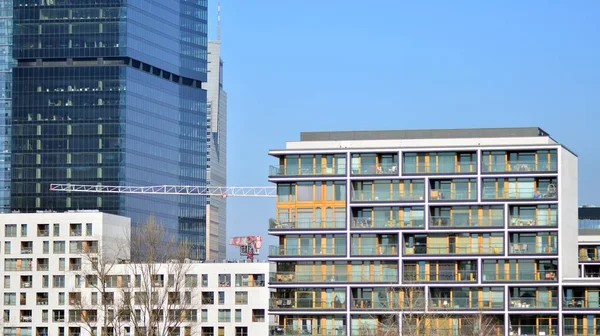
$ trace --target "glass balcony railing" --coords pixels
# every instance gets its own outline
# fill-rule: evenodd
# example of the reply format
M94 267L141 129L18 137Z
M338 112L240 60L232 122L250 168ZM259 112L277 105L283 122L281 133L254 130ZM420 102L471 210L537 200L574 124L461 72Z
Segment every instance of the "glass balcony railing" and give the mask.
M508 199L517 199L540 200L555 200L557 197L557 192L556 188L551 187L547 188L522 188L510 190L496 190L492 188L484 188L482 198L485 200L493 200L497 199L501 200Z
M308 167L300 166L269 166L269 176L277 177L288 176L319 176L342 175L346 174L346 165L327 166L329 165L313 165Z
M382 335L390 335L397 336L408 335L431 336L457 336L474 335L497 336L505 336L503 322L499 319L498 322L489 322L494 324L485 327L485 333L469 325L474 325L474 323L463 323L464 327L458 328L459 327L441 328L436 326L432 323L428 323L423 327L419 326L403 325L401 334L381 334ZM517 333L508 335L517 335ZM518 334L522 336L527 334ZM381 335L379 334L372 334L375 335ZM360 333L355 335L361 335Z
M281 336L304 336L308 335L315 336L345 336L347 335L345 326L333 327L329 328L325 327L314 327L306 326L302 327L286 326L269 326L270 334L268 335Z
M575 310L578 309L600 309L600 300L597 298L593 299L589 299L582 297L572 297L563 301L563 309Z
M496 216L484 216L480 217L455 215L456 216L431 216L430 221L430 228L454 228L459 227L459 228L498 227L504 227L504 221L502 215Z
M509 226L514 227L526 226L524 227L532 226L546 226L555 227L558 225L557 220L557 216L540 215L536 216L510 216Z
M461 191L452 191L442 190L430 189L430 200L434 201L453 200L475 200L477 196L476 192L472 190L472 191L465 190Z
M274 230L301 230L320 229L318 230L327 229L343 229L346 227L346 223L345 219L336 219L316 221L314 220L303 220L301 219L293 221L282 221L270 219L269 224L269 229Z
M377 246L362 246L352 247L351 252L353 256L398 256L398 244L382 244Z
M370 326L366 324L360 327L352 328L350 335L353 336L377 336L381 335L390 336L400 336L404 335L398 331L398 325L393 324L387 325L383 323L379 323L381 327ZM405 334L408 335L413 335L411 334Z
M345 299L336 299L334 298L330 300L306 298L307 299L297 298L270 298L270 310L321 310L325 309L330 310L335 310L337 309L342 310L346 308L346 304Z
M424 228L424 219L401 220L387 219L373 219L370 217L356 217L352 219L352 228L361 229L384 228Z
M534 298L524 297L526 298L510 298L510 304L508 308L518 310L524 310L531 309L529 310L546 309L554 309L558 308L558 300L555 296L549 300L541 301L543 300L537 300Z
M524 281L528 282L539 281L557 281L556 271L540 271L524 272L526 271L518 272L484 272L482 273L483 281Z
M514 331L512 335L536 335L555 336L559 336L558 330L559 330L558 326L538 325L523 325L511 324L510 330Z
M355 298L351 300L351 309L356 310L387 310L410 309L424 309L424 305L422 301L418 302L403 302L396 298L389 299L379 299L375 300L371 299Z
M424 192L419 193L415 192L411 193L405 193L401 194L396 192L392 193L388 192L374 192L352 191L352 202L381 202L404 201L424 201Z
M480 245L476 244L466 245L466 246L447 244L432 244L412 246L408 246L404 248L404 255L462 255L483 254L485 255L502 254L504 250L504 244L490 244L492 243Z
M404 163L403 170L404 174L468 174L472 173L473 174L477 172L477 163L474 161L463 161L457 162L432 164L428 164L422 163L416 164Z
M403 279L405 283L417 282L431 282L435 283L452 282L477 282L477 271L473 270L466 270L456 273L457 272L445 271L437 272L433 273L405 271Z
M387 272L382 273L354 272L329 272L325 273L303 272L279 272L271 273L270 278L270 283L347 283L351 282L372 283L398 283L398 279L397 270L391 269Z
M352 165L352 174L355 175L394 175L398 173L398 164L394 163L383 163L385 164L374 165L376 164L370 165L366 164L360 165Z
M548 244L522 243L510 243L510 254L557 254L557 250L556 246L552 246Z
M557 165L555 161L551 162L537 162L539 163L529 162L510 161L506 163L483 163L482 167L483 173L508 172L516 172L520 173L535 172L552 172L557 171Z
M583 325L576 327L572 324L569 326L565 325L563 328L563 336L599 336L600 332L593 328L591 328L586 331L583 330ZM572 320L569 322L573 323ZM563 324L565 323L564 321Z
M432 293L431 296L429 307L432 310L479 310L504 309L504 300L494 301L485 301L490 303L485 304L480 300L476 299L462 298L436 298L436 293Z
M282 246L276 245L269 247L269 256L273 257L290 256L346 256L346 246L322 247L316 247Z

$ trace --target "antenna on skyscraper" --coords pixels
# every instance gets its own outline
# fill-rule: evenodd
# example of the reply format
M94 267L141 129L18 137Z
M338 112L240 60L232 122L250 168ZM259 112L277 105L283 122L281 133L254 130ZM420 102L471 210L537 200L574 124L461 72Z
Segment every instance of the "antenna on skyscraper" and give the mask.
M218 2L218 10L217 27L217 40L221 41L220 40L220 33L221 15L221 4L220 0Z

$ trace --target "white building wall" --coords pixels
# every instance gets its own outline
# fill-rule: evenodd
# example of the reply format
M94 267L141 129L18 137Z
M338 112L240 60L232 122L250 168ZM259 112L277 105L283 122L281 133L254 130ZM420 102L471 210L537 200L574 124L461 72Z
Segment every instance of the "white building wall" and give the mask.
M561 278L570 278L577 277L578 273L578 171L578 159L574 154L560 146L558 154L559 156L559 177L558 181L559 197L559 208L558 208L560 240L559 245L559 274L561 274Z
M91 305L92 292L100 294L97 290L77 281L78 276L89 274L88 254L78 251L76 243L71 250L71 242L92 242L110 252L115 252L114 246L121 248L129 232L130 224L129 218L96 212L81 211L64 213L0 214L0 231L2 238L0 246L3 298L0 309L6 318L1 333L7 335L34 335L45 336L78 335L69 333L69 328L81 328L79 336L89 335L84 323L69 321L69 310L81 309L82 305L69 302L69 293L80 292L86 309L96 309L101 320L101 305ZM197 310L197 323L185 323L180 326L195 325L191 335L199 335L202 328L213 330L216 336L223 327L224 335L236 335L236 328L245 328L247 335L268 335L269 318L268 307L270 294L266 284L271 266L267 263L186 263L186 274L196 274L198 282L196 287L188 289L192 292L193 304L184 308ZM136 266L126 263L130 252L119 248L117 256L124 262L113 266L110 273L114 275L134 275ZM219 320L219 309L230 309L230 321ZM201 301L204 292L213 292L215 300L212 304ZM255 280L250 282L236 281L236 275L250 275ZM32 254L21 249L22 242L31 242L33 246ZM236 303L236 291L239 296L246 292L248 303ZM38 233L38 224L49 224L48 236L45 232ZM167 265L159 265L159 273L168 279ZM71 260L81 260L81 270L72 269ZM110 288L115 294L115 302L120 297L123 289ZM241 309L241 321L235 322L235 309ZM13 238L11 226L16 224L17 231ZM221 305L218 300L221 291L225 299ZM207 320L202 322L203 310L207 310ZM60 311L65 318L54 318ZM12 259L21 260L17 263L6 261ZM220 281L220 274L225 279L230 281ZM26 224L26 233L20 229ZM81 232L75 229L81 224ZM202 281L204 274L208 282ZM54 224L58 224L55 232ZM98 321L97 326L103 325Z

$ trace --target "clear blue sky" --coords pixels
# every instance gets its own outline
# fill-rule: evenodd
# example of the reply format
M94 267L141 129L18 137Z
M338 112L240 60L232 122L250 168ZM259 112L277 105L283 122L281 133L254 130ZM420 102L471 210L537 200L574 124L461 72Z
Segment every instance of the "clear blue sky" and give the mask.
M396 1L312 0L302 1L280 0L222 0L222 41L225 66L225 87L228 94L228 144L229 186L267 185L268 166L276 161L267 155L268 149L283 148L286 140L297 140L301 131L332 130L539 126L579 155L580 177L580 203L600 204L600 179L596 176L600 166L600 124L600 0L561 1ZM267 236L268 218L275 216L275 201L255 198L228 198L228 236L257 234ZM215 37L216 0L210 0L211 37ZM274 238L267 238L265 245L274 243ZM266 247L260 258L266 258Z

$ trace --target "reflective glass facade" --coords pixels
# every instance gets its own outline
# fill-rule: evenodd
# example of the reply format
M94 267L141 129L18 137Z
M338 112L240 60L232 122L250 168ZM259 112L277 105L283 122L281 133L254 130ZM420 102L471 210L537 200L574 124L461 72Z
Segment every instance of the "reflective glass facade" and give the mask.
M99 194L74 193L66 195L48 191L50 183L62 182L111 185L154 185L161 184L206 185L206 92L200 88L206 80L206 1L98 0L14 0L14 56L19 65L14 69L14 93L12 151L13 164L11 189L12 209L29 212L39 210L97 209L130 217L134 224L144 223L151 215L193 246L193 258L205 258L206 202L205 197L183 196Z
M14 65L14 61L12 57L12 12L13 0L0 0L0 212L10 212L10 146L12 93L12 68Z

